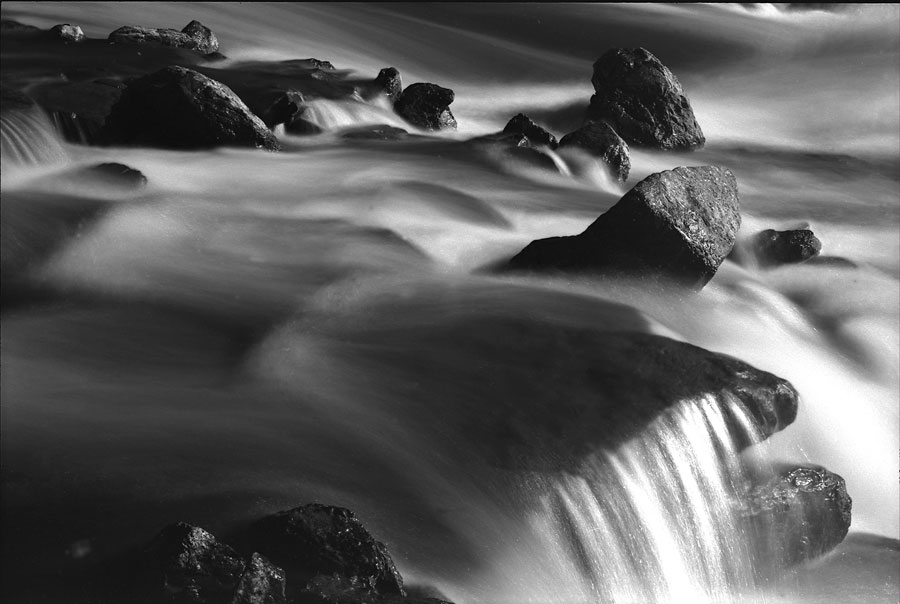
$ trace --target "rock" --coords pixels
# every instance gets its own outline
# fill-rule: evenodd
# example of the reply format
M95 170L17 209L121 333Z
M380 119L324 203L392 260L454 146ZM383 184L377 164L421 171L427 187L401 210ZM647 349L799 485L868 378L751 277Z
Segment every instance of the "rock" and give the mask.
M774 571L815 559L834 549L847 535L851 522L852 501L843 478L821 467L786 467L762 484L755 485L746 492L742 508L743 518L749 528L758 559Z
M819 239L809 229L779 231L767 229L754 236L751 245L760 266L770 267L779 265L804 262L816 256L820 253L822 245Z
M201 149L225 145L261 147L271 150L279 149L276 138L261 120L251 112L238 96L226 86L195 71L177 66L170 66L130 83L107 119L105 130L109 142L113 144L139 145L181 149Z
M217 52L219 45L216 36L210 30L194 19L181 31L165 28L148 28L132 26L124 26L110 33L108 40L116 44L153 44L194 50L205 55Z
M89 81L68 82L51 86L42 87L34 91L35 99L52 117L57 128L69 142L81 144L102 144L104 140L104 126L113 107L120 99L125 88L124 82L106 78Z
M712 166L678 168L651 175L636 185L611 208L579 235L544 239L533 241L509 262L508 268L514 270L549 270L569 272L600 272L623 273L637 276L648 274L672 280L685 286L699 290L710 280L733 246L741 221L736 180L728 169Z
M4 114L8 112L25 111L29 110L35 106L35 102L30 97L19 90L2 85L0 85L0 113Z
M229 546L218 542L213 535L201 528L182 523L177 523L164 528L144 551L145 564L140 570L140 594L149 597L150 602L165 598L179 602L202 603L229 602L244 575L245 563L237 553Z
M703 147L705 139L679 81L654 55L642 48L632 49L613 49L607 52L594 63L592 82L596 92L592 97L588 113L589 120L607 121L628 144L663 149L691 149Z
M401 577L384 545L373 538L351 511L343 508L318 504L309 504L263 518L253 527L254 546L287 571L291 583L308 581L319 575L337 574L358 588L376 594L404 594Z
M138 170L123 164L122 163L103 163L92 166L86 169L86 173L99 179L109 184L130 188L137 188L145 186L148 182L146 176Z
M538 167L558 172L558 168L555 162L545 151L546 146L534 144L529 137L522 133L502 131L498 133L477 137L468 142L486 148L495 152L499 151L503 156Z
M452 604L442 597L418 596L404 596L397 594L377 595L359 586L358 584L336 575L320 575L313 578L297 596L295 600L296 604Z
M540 145L545 145L555 150L558 146L556 137L534 122L524 114L520 113L515 116L508 122L503 131L505 133L522 134L528 137L531 142Z
M59 38L65 41L74 42L80 42L84 40L84 34L80 26L68 24L57 24L48 31L52 37Z
M295 90L282 90L263 95L254 95L247 104L253 113L260 117L267 127L272 128L279 124L291 122L295 116L303 112L305 99L303 94Z
M401 140L408 137L408 133L406 130L388 125L378 125L374 126L363 126L344 132L340 137L350 140L377 140L388 141Z
M0 20L0 32L7 34L37 34L41 32L40 28L9 19Z
M412 124L423 129L432 131L457 128L457 122L448 108L454 99L454 94L452 90L428 83L416 83L407 87L401 94L394 106L396 112Z
M402 83L399 71L393 67L389 67L381 70L375 79L374 84L377 89L388 97L393 104L400 98L402 90Z
M259 553L252 553L247 563L246 568L241 578L230 604L282 604L286 603L285 592L286 578L283 570L275 566Z
M285 131L292 134L299 135L313 135L322 133L323 129L318 125L308 120L304 116L306 107L302 107L300 111L288 122L285 123Z
M559 147L577 147L600 159L607 164L620 182L626 181L630 171L630 156L627 143L605 122L588 122L579 129L564 136L560 143Z

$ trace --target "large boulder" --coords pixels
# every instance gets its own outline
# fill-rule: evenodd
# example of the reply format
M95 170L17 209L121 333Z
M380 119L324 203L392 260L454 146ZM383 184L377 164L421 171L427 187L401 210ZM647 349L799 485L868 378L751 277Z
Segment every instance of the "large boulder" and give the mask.
M592 82L595 89L588 112L589 120L608 121L622 138L631 145L667 149L691 149L704 146L705 139L679 81L653 54L643 48L627 49L609 50L594 63Z
M651 175L636 185L611 208L579 235L535 240L509 261L508 269L576 272L609 272L636 276L653 275L699 290L709 281L732 248L741 222L736 179L728 169L712 166L678 168Z
M558 142L555 136L537 124L526 115L521 113L513 117L504 128L503 132L511 134L521 134L527 136L532 143L540 145L545 145L553 149L558 148Z
M606 122L588 122L579 129L564 136L558 145L562 148L571 147L582 149L591 155L600 159L609 166L612 172L620 182L627 181L631 166L628 144Z
M218 40L212 31L194 19L180 31L167 28L149 28L133 26L125 26L117 29L108 35L108 40L116 44L152 44L194 50L204 55L215 53L219 48Z
M785 467L764 482L752 486L745 494L742 508L743 518L752 540L758 559L764 568L775 571L811 560L826 554L843 541L850 528L852 501L843 478L821 467Z
M319 575L338 574L358 589L380 595L391 594L404 595L402 579L383 543L376 541L351 511L344 508L319 504L309 504L263 518L255 525L252 534L254 547L286 569L292 584L302 584Z
M395 111L402 117L412 124L423 129L433 131L457 128L457 122L450 111L449 106L455 99L453 90L429 83L415 83L403 90L394 106Z
M237 95L223 84L187 68L176 66L170 66L130 83L112 110L106 122L105 132L108 141L113 144L139 145L181 149L200 149L226 145L258 147L274 150L279 147L275 136L257 116L253 114Z

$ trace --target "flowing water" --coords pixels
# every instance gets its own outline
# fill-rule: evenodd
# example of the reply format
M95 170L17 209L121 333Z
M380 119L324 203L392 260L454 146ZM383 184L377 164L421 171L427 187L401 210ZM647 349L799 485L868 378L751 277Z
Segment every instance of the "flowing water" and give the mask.
M13 299L3 311L2 353L3 589L13 602L68 601L47 586L82 565L141 544L167 523L184 519L221 534L266 513L316 500L352 508L389 548L408 584L433 584L457 604L519 602L897 602L898 592L900 374L900 12L895 4L800 12L762 5L402 4L398 5L3 3L3 16L43 27L70 21L97 39L126 24L179 28L195 17L216 32L228 61L317 58L370 78L386 65L399 68L405 84L428 80L454 89L459 131L388 142L342 139L341 129L371 122L406 127L385 105L356 99L313 102L306 117L326 131L310 138L282 133L282 153L229 149L201 152L89 147L64 143L47 117L36 113L2 121L2 271L22 271L54 294L39 304ZM651 331L733 356L792 381L801 396L800 414L788 429L740 454L717 411L734 400L687 400L622 446L601 451L561 476L514 472L489 462L498 442L478 440L475 428L498 396L529 408L538 390L565 400L585 395L567 366L587 351L560 344L555 331ZM809 225L823 243L823 255L851 261L764 270L727 261L699 295L680 295L635 279L494 276L482 268L509 257L534 238L579 233L641 178L676 165L726 165L738 178L743 219L738 245L760 229ZM678 74L707 138L707 147L695 153L632 152L632 177L623 187L589 158L559 153L560 174L477 152L458 141L499 130L520 110L560 135L575 127L591 93L591 64L606 49L619 46L648 48ZM817 463L844 477L853 500L852 533L831 557L761 585L729 504L747 468L775 462ZM150 182L144 190L123 190L76 172L100 161L119 161L142 171Z

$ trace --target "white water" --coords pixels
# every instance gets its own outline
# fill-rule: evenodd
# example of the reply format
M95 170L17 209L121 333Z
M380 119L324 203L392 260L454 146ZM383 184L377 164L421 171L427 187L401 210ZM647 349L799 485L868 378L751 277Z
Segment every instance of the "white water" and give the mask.
M88 537L98 553L114 554L180 517L224 530L236 522L316 499L349 507L388 545L407 581L434 583L456 602L582 602L615 594L615 601L726 601L746 595L747 560L741 554L715 568L736 547L722 504L734 474L680 472L670 485L641 485L673 467L659 456L712 461L715 417L688 417L600 458L552 486L555 500L539 487L523 498L515 480L485 464L464 432L442 427L444 418L477 418L497 386L472 366L480 358L512 371L550 344L507 333L481 339L483 315L511 313L576 327L652 330L739 358L791 381L802 395L800 416L757 456L770 460L821 464L844 477L854 502L852 530L898 538L900 419L900 187L897 174L900 105L896 7L871 6L845 13L788 14L718 6L525 6L509 15L500 6L414 7L291 5L79 5L3 3L4 15L43 26L69 21L97 38L126 23L179 27L196 17L215 30L229 58L320 58L373 77L382 66L395 65L406 83L429 81L454 88L460 133L404 142L356 144L330 137L288 138L282 154L232 150L197 153L79 147L59 142L46 122L3 126L3 222L40 237L55 237L46 220L61 192L72 206L100 199L108 209L29 268L34 278L100 302L20 309L3 316L3 449L6 516L74 510L20 555L25 567L56 562L70 542ZM823 254L846 257L860 267L793 266L766 272L726 263L700 295L683 298L650 290L641 282L478 275L476 269L513 254L534 238L580 232L636 181L663 168L707 163L729 166L738 177L744 221L740 236L807 221L824 243ZM454 145L454 139L499 130L517 111L552 111L590 98L590 63L610 45L647 46L678 73L710 143L694 155L635 152L628 187L612 184L597 165L575 168L575 177L492 163ZM620 555L579 561L553 521L563 508L581 526L581 541L592 549L588 524L608 531L605 547L646 551L653 570L637 568ZM125 195L66 175L65 170L102 161L122 161L146 173L150 184L144 192ZM317 102L314 119L328 130L395 119L382 106L348 102ZM890 601L897 592L897 574L880 575L877 591L860 569L837 566L841 601ZM555 374L538 362L522 368L510 396L527 397ZM815 601L821 594L801 580L797 586L745 596L772 601ZM669 488L689 498L683 515L657 499ZM718 527L686 545L680 523ZM430 341L429 333L456 324L458 339ZM630 544L620 531L651 531L652 539ZM602 488L617 490L622 507L610 509ZM608 307L609 299L636 308L641 318ZM696 480L709 509L687 494ZM609 517L624 508L631 517L624 528ZM850 164L828 152L847 153L865 161Z

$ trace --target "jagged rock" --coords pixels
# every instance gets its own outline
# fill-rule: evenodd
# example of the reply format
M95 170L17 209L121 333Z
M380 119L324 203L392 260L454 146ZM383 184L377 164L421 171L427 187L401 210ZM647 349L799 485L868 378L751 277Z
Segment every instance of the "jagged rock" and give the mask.
M450 89L427 83L416 83L407 87L401 94L394 106L396 112L410 123L423 129L434 131L448 129L456 129L457 123L449 109L449 105L454 101L454 92Z
M768 563L775 570L799 564L826 554L842 542L850 527L852 502L843 478L821 467L787 467L765 482L749 489L744 498L742 509L744 520L749 528L758 559L764 564Z
M80 26L68 24L57 24L49 30L50 35L56 38L71 42L82 42L85 36Z
M139 595L147 597L149 601L158 601L164 598L178 602L202 604L229 602L240 582L245 569L245 561L229 546L218 542L215 537L203 529L183 523L177 523L164 528L144 551L144 564L140 570Z
M253 532L254 547L286 570L291 583L302 583L312 580L315 576L337 574L359 588L375 594L404 594L401 577L384 545L373 538L351 511L343 508L318 504L309 504L263 518L255 526Z
M636 185L611 208L579 235L544 239L533 241L509 262L508 268L514 270L552 270L570 272L602 272L623 273L637 276L649 274L665 278L699 290L709 281L732 248L741 222L736 179L728 169L712 166L678 168L651 175Z
M588 119L598 121L607 121L628 144L665 149L693 149L705 145L705 139L679 81L654 55L642 48L632 49L613 49L608 51L594 63L592 82L595 89L588 112Z
M822 245L820 240L815 236L811 230L805 229L781 231L767 229L754 236L751 245L760 266L774 266L793 263L801 263L816 257L820 253Z
M109 163L103 163L92 166L86 169L86 173L90 175L98 178L106 183L131 188L137 188L145 186L148 182L146 176L140 171L120 163L111 162Z
M170 66L130 83L107 119L105 130L109 143L139 145L181 149L200 149L225 145L261 147L272 150L278 149L277 139L261 120L251 112L238 96L226 86L195 71L177 66Z
M620 182L626 181L630 171L630 155L627 143L606 122L588 122L579 129L564 136L559 145L561 148L570 147L577 147L600 159L607 164Z
M285 604L285 592L286 578L283 570L274 565L261 555L254 552L250 557L230 604Z
M513 117L504 128L503 133L523 134L533 143L547 146L554 150L559 146L556 137L537 124L524 114L520 113Z
M396 102L400 97L402 90L402 83L399 71L393 67L389 67L381 70L374 81L375 87L389 98L392 103Z
M112 32L108 37L109 41L118 44L153 44L194 50L205 55L218 51L219 46L217 38L212 31L194 19L180 31L167 28L149 28L133 26L124 26Z

